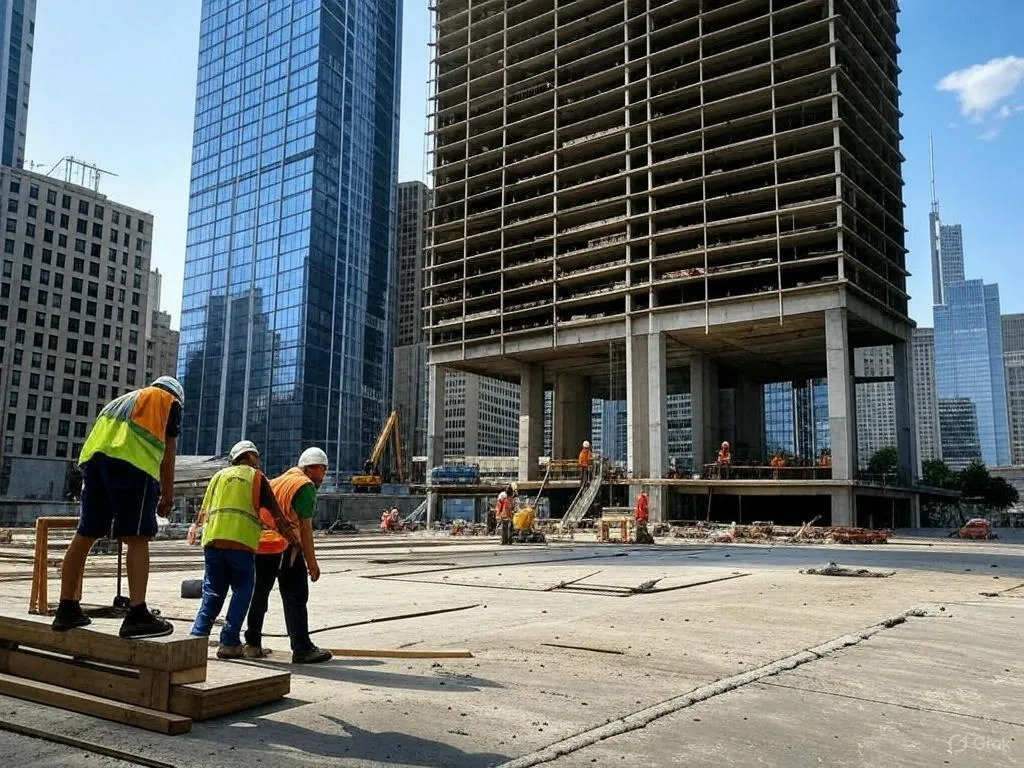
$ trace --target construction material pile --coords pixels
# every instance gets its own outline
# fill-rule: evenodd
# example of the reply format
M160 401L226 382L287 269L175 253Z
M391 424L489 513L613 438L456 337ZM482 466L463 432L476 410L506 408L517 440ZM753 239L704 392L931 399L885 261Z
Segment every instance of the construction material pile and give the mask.
M725 543L797 543L802 542L856 544L885 544L892 536L892 531L840 526L815 526L806 524L802 526L778 526L771 522L762 521L746 525L725 525L698 521L687 525L672 526L670 535L674 538Z

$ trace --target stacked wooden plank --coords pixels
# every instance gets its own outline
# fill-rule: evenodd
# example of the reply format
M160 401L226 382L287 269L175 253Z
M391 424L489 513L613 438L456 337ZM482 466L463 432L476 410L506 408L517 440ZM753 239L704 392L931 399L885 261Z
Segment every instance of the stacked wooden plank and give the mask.
M268 672L256 666L207 661L208 640L183 636L143 640L123 640L116 635L119 621L95 621L92 626L60 633L50 630L48 620L0 616L0 694L66 709L167 734L187 733L193 721L216 717L281 699L290 691L290 673Z

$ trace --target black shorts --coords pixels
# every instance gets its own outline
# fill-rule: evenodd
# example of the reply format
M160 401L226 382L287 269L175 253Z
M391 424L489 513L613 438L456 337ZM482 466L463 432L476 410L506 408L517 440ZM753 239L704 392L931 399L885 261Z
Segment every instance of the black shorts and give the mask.
M156 511L160 493L159 484L156 480L130 463L101 454L95 454L82 468L83 479L80 522L77 530L80 535L90 538L101 538L109 535L112 521L114 526L114 536L118 538L136 536L152 538L157 532Z

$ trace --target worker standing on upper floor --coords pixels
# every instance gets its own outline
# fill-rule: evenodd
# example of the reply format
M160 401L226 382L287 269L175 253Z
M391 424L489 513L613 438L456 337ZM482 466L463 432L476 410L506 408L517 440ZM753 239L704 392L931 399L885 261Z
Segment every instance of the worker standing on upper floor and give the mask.
M191 631L192 636L207 637L226 600L229 587L232 593L216 656L224 659L241 658L244 653L240 635L242 623L245 619L255 586L255 557L263 527L260 510L267 509L278 532L292 545L299 548L302 544L292 525L281 511L269 481L260 470L259 452L251 441L243 440L233 446L229 454L231 465L215 474L207 488L198 522L205 521L202 538L205 566L202 602ZM189 528L188 543L195 543L197 531L195 523Z
M649 510L649 500L646 491L641 491L637 499L634 511L635 537L635 543L640 544L653 544L654 540L648 530Z
M507 545L511 543L512 525L512 500L506 492L502 491L498 497L495 513L496 520L500 529L501 541L501 545Z
M261 509L260 514L266 529L262 532L255 562L255 586L248 614L244 653L246 658L261 658L269 654L262 646L262 628L275 578L279 585L285 621L292 652L292 663L319 663L332 659L332 652L318 647L310 640L308 622L309 581L317 582L320 576L313 538L312 521L316 516L318 488L322 485L328 468L328 457L322 449L311 446L300 455L297 465L271 481L270 485L281 510L293 525L301 542L301 552L294 558L282 557L288 548L288 540L273 528L273 520L268 509ZM397 508L392 513L397 518Z
M581 450L578 456L578 466L580 474L580 482L581 486L587 485L590 481L592 469L592 455L590 441L583 441Z
M118 633L124 638L159 637L173 633L172 624L148 611L146 600L149 571L149 541L157 532L157 516L167 518L172 510L177 437L180 433L184 392L180 383L172 377L162 375L147 387L126 393L106 405L100 412L79 456L83 479L79 525L64 557L61 576L61 599L51 627L57 632L88 625L90 620L80 607L82 581L87 555L97 539L107 535L113 522L114 535L127 544L127 575L131 608Z
M723 441L718 452L716 461L719 478L723 479L727 479L729 475L729 470L731 466L731 449L729 441Z

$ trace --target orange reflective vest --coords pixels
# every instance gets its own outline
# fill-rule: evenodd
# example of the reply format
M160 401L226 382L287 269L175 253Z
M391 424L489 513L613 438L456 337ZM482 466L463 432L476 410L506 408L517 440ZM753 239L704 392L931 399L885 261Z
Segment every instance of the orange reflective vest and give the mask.
M298 519L292 507L292 503L297 493L308 484L313 482L302 470L296 467L289 470L270 481L271 488L282 512L294 531L297 539L299 539L299 526ZM260 508L260 517L264 528L261 533L257 554L278 554L287 550L289 546L288 540L278 532L273 516L267 509Z
M499 520L506 520L511 518L512 503L510 499L506 498L506 499L497 501L496 512L496 518Z
M578 458L578 464L581 468L585 467L589 467L591 460L591 449L585 448L580 451Z
M635 521L638 523L642 522L644 523L648 522L649 516L648 498L645 494L638 497L635 508Z

